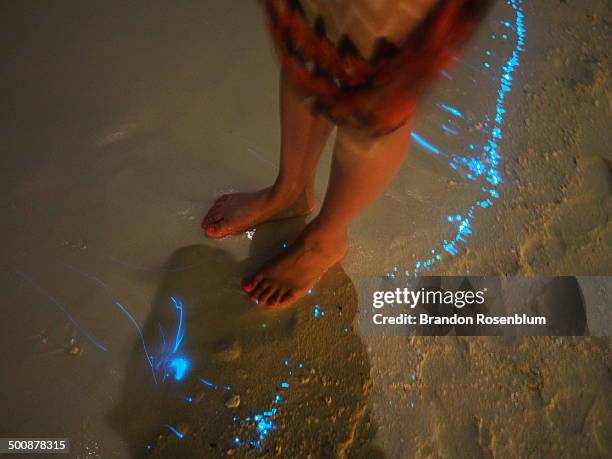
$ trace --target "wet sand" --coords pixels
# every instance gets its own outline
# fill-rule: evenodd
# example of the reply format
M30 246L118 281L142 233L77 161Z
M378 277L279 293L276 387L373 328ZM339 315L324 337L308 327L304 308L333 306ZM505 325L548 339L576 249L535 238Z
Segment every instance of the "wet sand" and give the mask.
M0 161L3 308L1 313L0 401L7 414L0 421L0 436L51 436L71 438L71 457L390 457L611 457L610 338L474 338L452 337L375 338L363 336L355 325L360 279L384 274L394 265L410 269L453 232L445 217L462 212L481 195L479 185L449 167L449 159L415 146L392 188L353 226L350 256L304 302L286 311L266 312L246 300L239 290L240 280L296 236L303 220L262 225L250 239L245 234L220 241L204 240L198 222L220 191L259 189L274 180L278 158L277 69L257 4L214 1L156 4L113 2L6 3L1 6L3 152ZM473 233L455 257L446 257L431 270L437 274L610 275L610 179L609 6L602 0L585 3L548 1L525 3L526 48L507 103L506 131L502 141L500 198L473 222ZM414 127L443 152L453 152L461 140L438 130L449 117L435 104L443 100L460 108L469 120L462 133L476 136L483 131L477 122L495 97L497 80L481 70L484 49L506 50L489 39L496 24L486 23L447 80L443 78L424 102ZM193 363L184 381L155 381L143 350L143 340L157 356L162 334L171 342L176 330L176 311L169 297L178 296L184 305L185 333L180 349ZM255 415L274 409L273 424L260 444ZM316 183L322 197L330 164L328 148ZM491 14L492 21L509 16L502 2ZM181 441L167 426L186 436Z

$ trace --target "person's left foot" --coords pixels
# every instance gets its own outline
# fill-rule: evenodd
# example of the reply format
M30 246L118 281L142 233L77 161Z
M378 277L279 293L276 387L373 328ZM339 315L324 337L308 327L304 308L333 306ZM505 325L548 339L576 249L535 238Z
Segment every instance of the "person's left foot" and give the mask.
M326 271L344 258L347 250L347 238L345 230L338 234L325 233L319 230L310 230L306 229L302 236L285 252L266 263L259 272L244 282L243 289L253 301L268 306L278 306L290 304L302 297L316 284Z

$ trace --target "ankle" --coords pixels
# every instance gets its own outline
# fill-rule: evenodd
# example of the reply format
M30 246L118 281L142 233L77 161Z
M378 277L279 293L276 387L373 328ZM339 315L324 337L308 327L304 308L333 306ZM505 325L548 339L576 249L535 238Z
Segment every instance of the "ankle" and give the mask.
M269 196L272 200L277 201L291 201L297 199L299 196L301 191L301 187L294 183L286 183L277 181L269 188Z
M297 184L283 185L276 183L270 188L269 199L273 202L282 205L290 205L302 201L306 204L314 206L315 202L315 197L314 188L311 186L298 186Z
M323 239L328 240L332 240L341 243L345 242L348 238L348 228L344 225L332 224L322 220L317 217L308 225L304 232L304 238L307 240L319 240Z

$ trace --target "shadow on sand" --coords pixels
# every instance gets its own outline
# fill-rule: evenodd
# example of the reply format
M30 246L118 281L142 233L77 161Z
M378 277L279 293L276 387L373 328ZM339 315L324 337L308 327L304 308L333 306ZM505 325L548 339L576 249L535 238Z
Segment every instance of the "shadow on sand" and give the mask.
M111 424L129 444L132 457L213 457L217 456L340 457L384 457L370 444L376 430L369 416L370 368L365 347L351 327L358 305L356 289L341 267L334 268L311 295L294 307L276 311L266 311L250 302L240 291L240 280L266 258L279 251L280 241L291 241L305 225L302 220L259 227L247 259L239 263L222 250L208 245L194 245L178 249L170 257L166 266L196 266L187 270L170 272L165 275L143 330L147 351L153 358L149 367L140 339L134 346L127 369L122 397L110 415ZM168 367L168 359L180 355L192 362L188 372L181 381L175 381L176 369ZM177 340L178 312L170 297L182 301L184 338ZM320 313L313 314L316 304Z

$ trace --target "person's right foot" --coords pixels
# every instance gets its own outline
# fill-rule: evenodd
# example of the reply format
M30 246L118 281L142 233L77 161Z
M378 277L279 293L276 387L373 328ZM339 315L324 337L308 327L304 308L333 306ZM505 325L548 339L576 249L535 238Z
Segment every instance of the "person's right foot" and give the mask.
M290 246L286 251L269 261L260 269L258 273L246 280L243 285L243 289L252 300L269 307L288 305L298 300L306 294L332 266L341 261L347 251L347 239L346 228L335 232L318 229L311 223L304 231L295 243Z
M231 234L235 234L246 231L263 222L274 220L304 216L312 212L315 206L314 192L304 192L296 199L277 193L273 193L273 188L271 187L255 192L232 193L220 196L209 210L204 218L202 225L207 237L218 239Z

